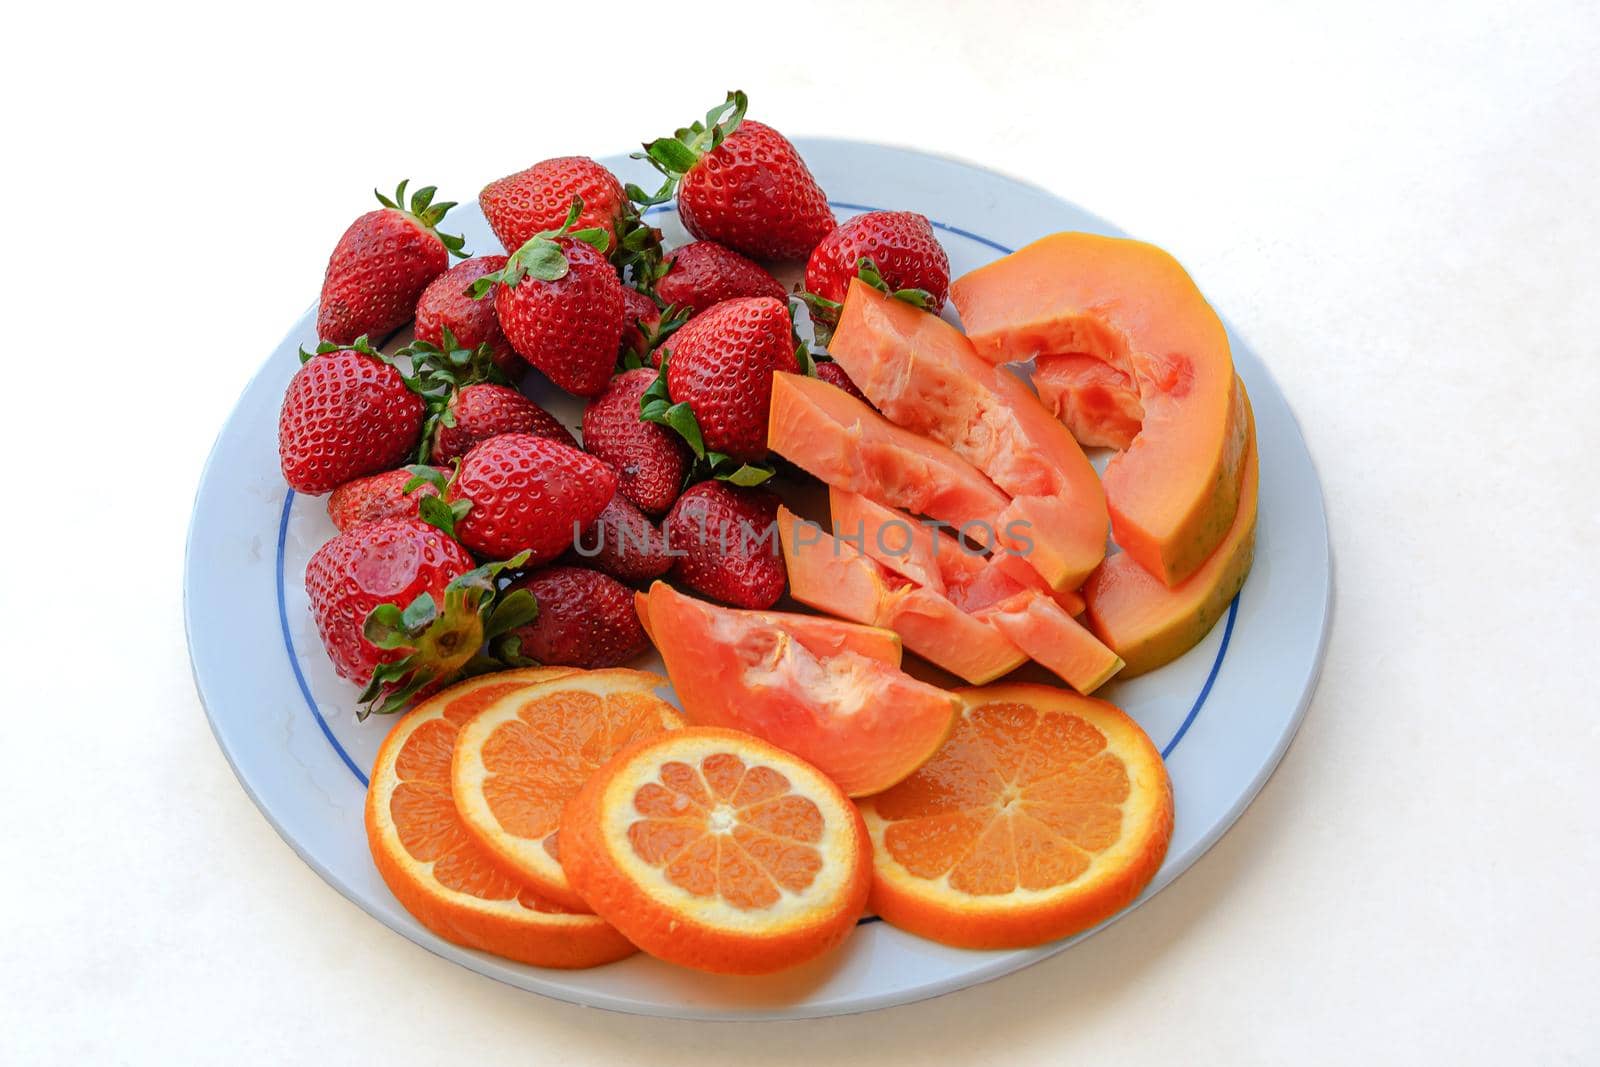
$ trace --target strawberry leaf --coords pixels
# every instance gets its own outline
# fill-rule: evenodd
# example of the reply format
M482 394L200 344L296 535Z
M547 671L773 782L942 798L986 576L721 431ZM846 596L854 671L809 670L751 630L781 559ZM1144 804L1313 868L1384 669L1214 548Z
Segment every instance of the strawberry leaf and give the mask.
M666 180L655 194L647 194L635 184L626 188L629 197L636 203L647 206L668 201L675 192L678 181L696 165L702 156L718 147L736 130L743 120L748 106L748 98L743 91L729 92L725 101L708 111L703 120L679 129L669 138L660 138L643 144L643 153L633 153L632 158L645 160L663 174Z
M657 421L671 428L683 438L697 457L705 459L706 453L702 432L692 410L687 402L679 402L666 409L661 418L648 421Z
M392 199L374 189L374 195L384 207L406 213L441 241L451 255L465 259L470 253L465 252L463 236L442 233L437 228L449 210L457 206L455 202L432 203L438 188L434 186L426 186L414 192L408 204L405 191L410 179L401 181Z
M508 594L496 604L485 623L485 637L492 639L535 621L539 614L538 602L528 589L519 589Z
M565 276L569 271L569 265L560 247L552 241L535 239L519 250L520 264L526 275L545 281L555 281Z
M775 469L765 464L741 464L737 469L716 472L715 478L742 487L748 487L761 484L775 475Z

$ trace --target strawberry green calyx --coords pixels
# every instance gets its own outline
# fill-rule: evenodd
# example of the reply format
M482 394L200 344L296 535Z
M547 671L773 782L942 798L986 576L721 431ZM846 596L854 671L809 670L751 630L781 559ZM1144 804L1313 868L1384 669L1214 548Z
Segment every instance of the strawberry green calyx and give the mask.
M825 346L829 343L842 311L842 304L806 290L798 286L795 295L807 306L813 326L813 333L818 343ZM861 257L857 262L856 277L866 284L897 299L924 310L930 310L935 302L933 296L926 290L914 288L891 290L874 261L869 257Z
M521 589L502 596L499 580L504 571L521 567L529 555L525 552L509 560L482 565L455 578L445 587L442 606L426 591L403 608L394 604L380 604L365 617L363 635L378 648L410 650L404 657L377 667L360 697L359 717L365 719L370 713L391 714L402 709L427 688L445 684L463 674L498 668L483 652L486 643L535 619L539 610L531 593Z
M374 194L384 207L407 214L423 228L436 236L452 255L459 258L467 258L470 254L464 250L464 236L442 233L437 227L450 209L456 206L456 202L433 203L433 198L437 191L436 186L427 186L413 192L408 206L405 193L409 178L399 184L392 199L374 189Z
M658 276L663 260L660 230L649 225L631 203L617 223L617 247L612 254L612 259L617 268L636 283Z
M706 154L716 149L743 121L748 105L747 95L742 91L731 91L724 102L707 112L705 118L677 131L669 138L660 138L643 145L644 153L633 153L632 158L646 160L665 177L665 182L655 194L648 194L638 186L630 183L625 187L629 198L641 206L659 204L671 199L679 181Z
M891 290L883 277L876 264L870 257L862 257L858 260L856 276L867 285L894 298L926 311L934 304L934 298L926 289L910 288Z
M473 350L462 347L448 327L442 327L439 346L417 340L403 348L395 355L408 357L413 370L406 383L427 403L427 413L416 454L419 463L426 463L432 455L435 439L440 428L455 426L453 401L462 388L484 382L509 386L510 381L495 362L492 346L485 342Z
M669 395L667 379L670 353L664 351L658 376L640 397L640 419L666 426L684 439L696 457L695 467L689 474L688 481L697 481L709 476L741 486L754 486L765 482L775 474L775 469L767 464L736 463L729 455L706 448L702 431L690 405L685 401L673 403Z
M659 319L655 324L647 325L639 319L629 325L638 329L643 338L646 352L652 352L663 344L675 331L688 322L691 316L689 309L671 305L663 305L653 291L641 290L651 297L661 309ZM618 364L618 372L640 368L645 365L645 360L638 352L628 349Z
M299 360L303 364L318 356L340 351L353 351L390 365L394 365L394 358L371 346L368 336L364 334L348 344L340 344L328 341L320 341L312 351L307 351L302 345L299 350Z
M425 484L432 485L438 495L422 497L419 501L419 519L439 529L451 537L455 537L455 525L469 513L472 506L471 500L461 499L447 503L444 498L450 480L438 468L420 463L404 468L413 476L402 488L402 494L410 494Z
M554 281L566 276L570 268L558 239L568 238L585 242L604 255L609 247L610 237L604 229L594 227L572 230L585 205L581 197L574 196L566 218L558 229L538 233L511 254L501 270L482 276L473 283L470 293L474 299L482 299L499 282L512 289L526 276L545 281Z

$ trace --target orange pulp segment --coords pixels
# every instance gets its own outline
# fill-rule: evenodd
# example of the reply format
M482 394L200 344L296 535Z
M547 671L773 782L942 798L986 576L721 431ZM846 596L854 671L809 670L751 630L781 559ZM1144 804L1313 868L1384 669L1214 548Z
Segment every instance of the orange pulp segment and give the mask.
M636 949L611 926L591 914L578 914L538 894L529 884L508 874L487 856L460 824L450 792L450 756L459 725L489 703L567 672L562 668L535 668L481 676L458 684L427 699L395 724L377 756L367 797L365 823L372 854L381 876L404 908L433 933L450 942L537 966L571 968L595 966L629 956Z
M667 681L656 674L620 669L572 672L537 686L515 691L484 707L460 727L453 750L451 782L455 803L466 831L498 862L551 899L575 910L588 910L582 898L571 887L563 871L557 837L561 809L591 773L627 743L681 727L683 721L674 708L653 692Z
M802 760L750 735L717 727L689 727L630 745L594 774L567 806L560 826L568 878L590 906L646 951L671 962L714 973L766 974L809 960L838 945L848 936L863 908L870 882L870 848L857 810L833 782Z
M1022 948L1065 937L1105 920L1131 902L1159 869L1171 836L1173 813L1170 783L1158 751L1134 721L1110 703L1039 685L1014 684L958 691L964 708L951 738L929 762L896 787L860 803L874 850L873 909L890 923L936 941L968 948Z

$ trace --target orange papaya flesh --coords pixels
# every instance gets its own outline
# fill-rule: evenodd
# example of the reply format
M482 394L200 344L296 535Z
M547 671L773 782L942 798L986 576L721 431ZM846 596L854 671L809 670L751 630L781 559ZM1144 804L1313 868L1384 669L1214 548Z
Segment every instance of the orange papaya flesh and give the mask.
M851 492L831 490L830 506L835 527L873 560L928 589L936 589L960 611L991 624L1030 657L1087 695L1121 669L1122 661L1044 590L1016 582L997 566L1000 557L986 558L973 553L948 534Z
M850 621L891 629L902 638L905 648L972 684L985 684L1020 666L1029 657L994 625L965 612L940 593L913 583L813 524L805 524L786 508L780 508L778 522L792 598L806 605Z
M854 279L828 352L888 420L947 446L986 475L1014 501L997 519L1003 529L1012 519L1027 523L1032 549L1027 556L1053 588L1076 588L1104 556L1108 525L1107 503L1097 474L1070 432L1017 376L980 358L967 338L948 322Z
M1123 552L1109 557L1084 586L1087 622L1096 635L1126 661L1122 676L1133 677L1171 662L1198 644L1219 620L1244 583L1253 561L1259 497L1259 463L1253 421L1245 398L1247 441L1239 506L1228 531L1209 559L1183 583L1171 588L1157 580Z
M1129 375L1137 388L1141 413L1139 429L1125 449L1111 460L1102 479L1115 540L1130 558L1170 587L1181 583L1205 562L1228 531L1239 504L1245 435L1228 339L1220 319L1176 260L1155 246L1132 240L1069 232L1048 236L954 281L950 294L978 354L993 364L1062 354L1093 357Z
M985 545L994 543L1001 533L996 523L1011 501L993 482L947 447L891 423L872 408L826 381L790 373L773 375L768 434L768 447L826 484L858 492L879 502L952 524Z

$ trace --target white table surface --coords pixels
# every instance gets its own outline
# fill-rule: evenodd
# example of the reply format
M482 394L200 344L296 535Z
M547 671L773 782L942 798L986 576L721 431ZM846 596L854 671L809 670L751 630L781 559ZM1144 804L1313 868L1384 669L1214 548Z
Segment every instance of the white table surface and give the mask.
M423 26L450 9L388 4L359 16L332 5L52 6L12 15L4 88L10 252L4 262L11 490L3 537L11 567L0 625L10 670L0 792L0 1061L17 1064L415 1062L899 1064L1600 1061L1600 725L1600 365L1600 15L1591 3L1325 4L923 3L895 15L868 4L603 6L615 22L540 23L540 4L453 14L432 38ZM1335 547L1337 607L1316 703L1280 770L1231 833L1188 874L1127 922L1030 971L938 1001L825 1023L690 1025L582 1011L500 986L437 959L362 915L295 858L241 791L210 736L189 677L179 606L183 536L202 459L240 387L317 288L331 243L378 186L408 175L461 195L543 156L614 151L683 123L737 85L752 93L754 115L786 131L885 140L961 156L1044 185L1171 249L1270 365L1298 414L1323 478ZM625 14L639 33L638 59L622 56Z

